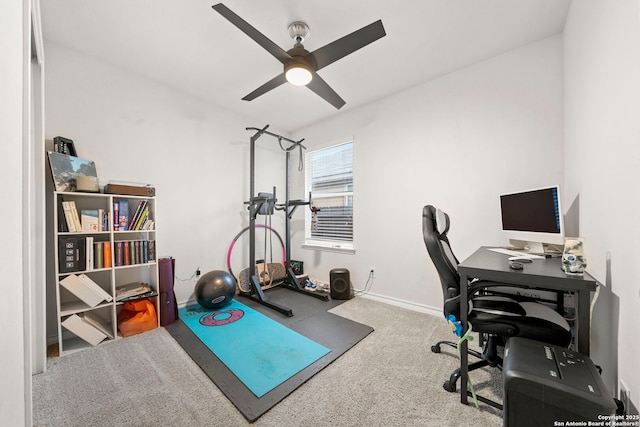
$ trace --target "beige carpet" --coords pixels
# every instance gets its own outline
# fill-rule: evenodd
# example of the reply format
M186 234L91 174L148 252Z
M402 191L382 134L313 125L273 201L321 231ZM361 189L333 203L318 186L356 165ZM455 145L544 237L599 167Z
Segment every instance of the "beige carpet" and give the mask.
M255 422L258 426L502 426L501 412L481 403L479 408L459 404L459 394L445 392L441 385L456 366L457 356L454 349L446 349L440 354L431 353L430 346L438 340L454 338L443 319L358 297L335 308L331 312L373 327L375 331L337 360L316 375ZM163 425L246 426L244 418L164 329L160 328L151 332L105 344L89 350L59 358L49 358L47 372L33 377L33 418L35 426L148 426ZM500 400L501 372L484 368L471 374L474 384L483 396Z

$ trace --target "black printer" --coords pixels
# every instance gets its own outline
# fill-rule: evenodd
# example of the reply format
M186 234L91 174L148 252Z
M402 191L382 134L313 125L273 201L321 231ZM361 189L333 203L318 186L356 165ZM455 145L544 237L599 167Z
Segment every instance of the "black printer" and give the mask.
M615 415L617 406L594 364L588 357L568 349L520 337L512 337L506 342L503 367L504 394L503 403L504 427L582 426L593 425L588 422L597 423L604 421L603 425Z

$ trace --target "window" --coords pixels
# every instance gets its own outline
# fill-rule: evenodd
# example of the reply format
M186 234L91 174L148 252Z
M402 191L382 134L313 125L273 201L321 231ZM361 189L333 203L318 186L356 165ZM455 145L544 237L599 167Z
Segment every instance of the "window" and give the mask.
M307 210L305 226L305 246L333 250L353 252L353 141L327 148L309 152L305 156L305 172L306 192L311 192L312 208L317 209L313 213Z

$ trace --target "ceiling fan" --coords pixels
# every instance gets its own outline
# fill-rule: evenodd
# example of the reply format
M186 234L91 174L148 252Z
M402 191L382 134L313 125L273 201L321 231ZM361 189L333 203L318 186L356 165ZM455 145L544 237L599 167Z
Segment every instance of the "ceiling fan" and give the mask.
M298 21L291 23L288 28L289 34L295 42L292 49L285 51L224 5L220 3L211 7L250 37L282 63L285 71L241 99L250 101L287 82L300 86L306 86L339 110L346 103L316 72L334 62L386 35L381 19L312 52L307 51L302 44L309 33L309 28L305 23Z

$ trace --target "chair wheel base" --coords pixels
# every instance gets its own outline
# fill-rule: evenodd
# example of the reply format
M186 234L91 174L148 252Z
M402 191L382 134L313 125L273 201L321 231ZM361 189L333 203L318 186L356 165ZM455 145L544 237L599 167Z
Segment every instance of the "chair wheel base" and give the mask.
M431 351L434 353L439 353L441 352L441 348L440 345L436 345L438 344L431 346Z
M451 382L452 381L445 381L443 385L443 387L446 391L451 392L455 392L456 390L456 384Z

